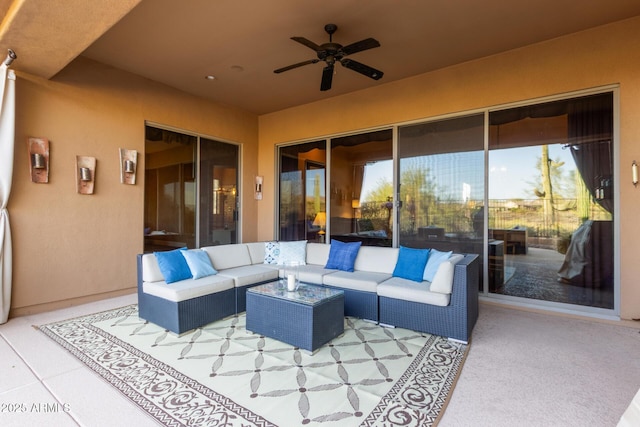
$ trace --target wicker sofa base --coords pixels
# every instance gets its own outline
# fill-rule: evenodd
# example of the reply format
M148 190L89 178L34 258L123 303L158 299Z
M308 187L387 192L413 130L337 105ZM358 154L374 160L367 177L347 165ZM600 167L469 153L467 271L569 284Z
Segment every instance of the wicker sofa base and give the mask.
M384 325L391 325L402 328L451 338L465 342L468 342L471 329L467 324L467 316L449 306L443 307L384 297L379 297L380 311L380 323Z
M235 314L235 288L178 302L171 301L139 291L138 298L139 317L162 327L177 334L181 334L215 321Z
M376 293L354 290L345 288L323 285L322 286L333 289L344 291L344 312L345 316L358 318L372 321L377 323L379 318L378 301L378 297Z
M478 275L479 263L477 255L466 255L464 259L456 265L451 300L448 306L439 306L380 296L378 297L379 307L379 322L384 325L389 325L446 337L464 342L468 342L478 317L478 302L479 280Z

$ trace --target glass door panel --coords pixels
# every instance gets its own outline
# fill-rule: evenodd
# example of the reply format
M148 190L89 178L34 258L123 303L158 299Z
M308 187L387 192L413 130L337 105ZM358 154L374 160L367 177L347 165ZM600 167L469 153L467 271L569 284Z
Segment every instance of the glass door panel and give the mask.
M278 231L279 239L285 241L307 240L314 242L324 241L326 225L325 177L326 141L317 141L279 148L279 190Z
M194 158L196 146L196 137L153 127L147 125L145 148L145 199L144 252L159 251L181 247L195 247L195 199Z
M488 237L501 249L504 272L489 282L489 292L517 297L610 309L614 309L613 238L613 210L614 200L612 176L613 166L613 99L611 93L601 94L510 109L490 113Z
M199 234L200 246L208 246L234 243L238 243L238 213L239 209L238 176L239 149L237 145L201 138L200 143L200 199Z
M423 248L432 248L442 251L478 254L482 260L484 252L483 217L484 185L484 114L469 116L400 127L398 141L400 198L402 202L399 209L399 244L406 247Z
M330 219L329 224L330 238L346 242L360 241L364 246L392 246L394 193L393 188L393 152L392 129L331 139Z

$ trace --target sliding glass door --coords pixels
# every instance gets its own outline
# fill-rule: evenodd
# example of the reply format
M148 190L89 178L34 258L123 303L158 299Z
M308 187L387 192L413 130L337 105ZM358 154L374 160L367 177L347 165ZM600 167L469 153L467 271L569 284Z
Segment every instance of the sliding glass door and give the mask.
M496 294L540 300L610 309L614 309L613 209L614 203L613 180L613 94L606 93L491 112L489 134L489 236L503 253L503 273L490 282L489 291Z
M210 245L238 242L238 181L239 147L233 144L225 143L152 126L146 126L145 157L145 176L144 251L149 252L184 247L192 248Z
M481 259L480 293L493 298L545 305L580 307L579 311L615 310L614 239L614 92L606 92L500 109L489 109L473 114L397 126L393 128L331 138L321 141L280 147L280 181L279 238L283 240L307 239L326 243L331 239L380 246L401 246L477 254Z

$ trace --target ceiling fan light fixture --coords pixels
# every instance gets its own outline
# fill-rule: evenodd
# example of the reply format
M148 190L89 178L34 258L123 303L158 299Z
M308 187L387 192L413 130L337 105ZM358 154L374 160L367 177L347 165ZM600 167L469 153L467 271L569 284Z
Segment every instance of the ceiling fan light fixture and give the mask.
M344 46L338 43L334 43L332 39L333 34L337 29L337 25L333 24L327 24L324 29L329 35L329 42L319 45L303 37L291 37L291 39L311 49L316 52L317 59L304 61L274 70L276 74L306 65L324 61L325 65L323 71L320 90L325 91L331 89L332 77L335 73L335 63L338 62L343 66L372 79L377 80L383 77L383 72L353 60L345 58L349 55L381 46L379 42L373 38L369 38Z

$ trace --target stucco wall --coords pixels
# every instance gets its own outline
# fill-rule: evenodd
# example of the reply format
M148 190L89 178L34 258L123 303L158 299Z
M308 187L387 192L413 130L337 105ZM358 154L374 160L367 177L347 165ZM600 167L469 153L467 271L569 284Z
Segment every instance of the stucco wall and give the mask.
M635 18L576 34L399 81L381 85L374 88L266 115L259 117L260 150L259 155L259 173L265 177L264 199L259 205L258 240L273 239L274 207L274 146L278 143L305 139L466 111L597 87L620 84L620 146L619 171L616 177L619 186L620 214L620 242L621 318L640 318L640 263L638 259L637 243L640 239L640 223L636 218L640 205L640 189L631 185L631 161L640 159L640 18Z
M64 306L120 293L131 293L136 284L136 254L143 251L144 167L144 128L145 120L242 144L243 216L242 238L247 242L257 238L255 201L253 197L253 178L257 172L257 119L254 115L220 106L139 77L80 58L50 81L19 72L16 87L16 145L12 191L8 206L13 238L13 271L12 316ZM30 183L26 139L31 136L48 138L51 142L51 169L49 184ZM75 155L97 157L95 195L78 195L75 186ZM120 184L118 148L139 150L139 167L136 186Z

